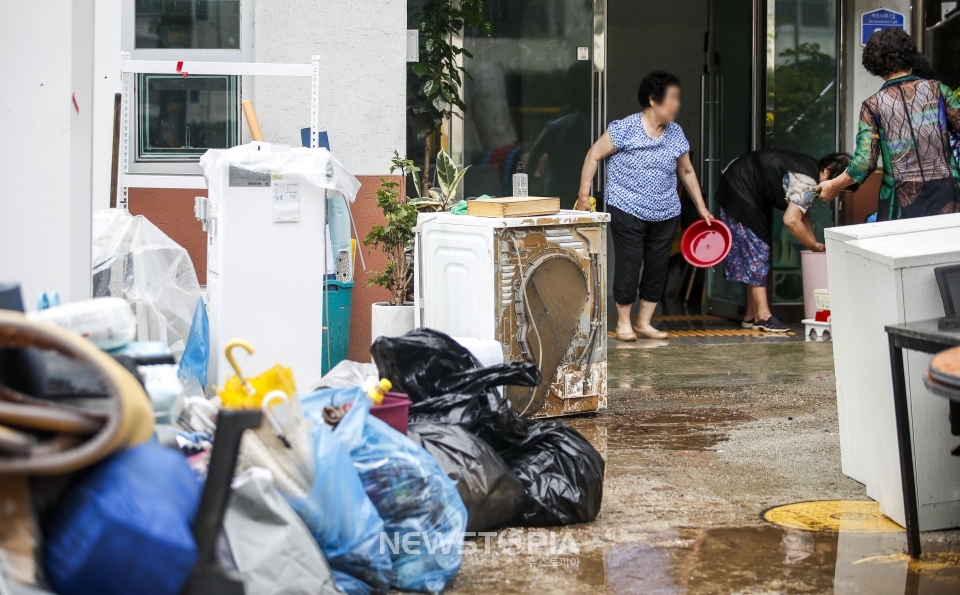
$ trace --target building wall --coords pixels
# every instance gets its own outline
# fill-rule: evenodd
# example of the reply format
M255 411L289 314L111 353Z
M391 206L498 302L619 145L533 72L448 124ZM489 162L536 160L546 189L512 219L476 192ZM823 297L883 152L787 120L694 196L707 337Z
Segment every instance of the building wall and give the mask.
M846 45L845 49L847 90L845 101L845 108L841 114L845 121L841 123L845 138L840 142L843 149L849 152L853 151L861 103L878 90L883 80L867 72L861 65L863 49L860 45L860 15L865 12L879 8L885 8L902 13L906 16L906 31L911 32L911 6L909 0L847 0L845 14L846 21L845 32Z
M114 107L114 97L121 89L120 57L121 45L121 0L95 0L94 41L94 101L92 155L92 194L94 211L108 208L110 204L110 189L112 158Z
M26 302L31 309L39 292L57 290L65 301L87 298L91 290L91 142L93 115L93 0L50 0L43 2L4 2L0 17L0 93L0 176L5 181L0 196L0 281L20 281Z
M363 245L362 240L367 234L372 226L383 222L383 218L376 206L376 192L380 184L381 176L359 176L362 185L352 209L360 239L357 249L363 252L366 270L361 265L358 257L355 266L354 290L352 298L350 340L348 356L351 360L365 362L370 360L371 328L371 312L373 303L392 300L389 290L374 286L367 289L367 282L374 272L383 271L386 265L386 257L383 252ZM386 178L400 183L404 182L398 175Z
M324 82L321 94L321 127L329 132L332 151L354 175L381 175L389 173L390 158L394 151L405 151L405 60L406 0L254 0L253 55L257 62L308 62L312 55L320 55ZM266 140L294 145L300 145L300 129L309 126L309 80L260 78L253 82L253 97Z
M324 84L321 96L321 128L329 132L333 152L363 184L353 209L360 241L382 218L374 203L381 176L389 175L390 159L394 151L405 151L406 0L373 0L362 2L343 0L253 0L252 31L251 62L308 63L313 55L321 55ZM121 47L121 0L97 0L96 86L96 136L94 140L95 209L108 207L112 142L113 94L120 91L119 54ZM243 82L243 96L253 99L266 141L300 146L300 129L310 125L310 95L309 78L247 77ZM204 194L193 190L159 189L130 189L129 210L147 217L190 252L202 284L205 280L206 250L205 235L193 216L193 196ZM353 303L351 358L369 360L370 304L390 298L388 293L378 288L366 289L367 274L358 267ZM370 253L361 245L369 270L381 270L384 263L380 253ZM249 134L244 123L241 139L249 142Z
M321 128L328 131L332 151L361 182L362 187L352 209L357 226L359 250L363 250L368 270L381 270L385 264L381 253L368 251L361 243L371 226L383 220L375 205L375 193L381 177L389 174L390 160L395 150L404 153L406 142L405 87L406 82L405 39L407 3L402 0L254 0L253 59L259 62L306 62L314 55L320 55L323 78L320 105ZM260 78L254 80L248 95L254 101L265 139L291 145L300 145L300 129L310 126L309 79ZM389 299L389 293L379 288L366 288L367 275L358 262L352 303L350 359L369 362L371 303Z

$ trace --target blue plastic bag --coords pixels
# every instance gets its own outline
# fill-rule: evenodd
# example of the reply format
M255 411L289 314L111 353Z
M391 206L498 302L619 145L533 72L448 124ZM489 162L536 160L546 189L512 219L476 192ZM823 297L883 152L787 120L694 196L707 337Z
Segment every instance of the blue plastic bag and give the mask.
M359 387L346 389L329 389L316 392L301 399L304 415L317 426L322 425L323 406L353 403L351 407L333 432L349 450L366 492L385 523L384 547L393 560L392 586L404 591L442 592L446 584L456 576L462 561L460 550L467 514L455 483L445 474L433 457L424 449L380 420L370 415L370 403Z
M45 532L44 566L51 585L59 595L177 595L186 581L196 561L196 546L191 530L191 523L199 502L201 486L180 453L154 442L148 442L121 452L96 465L79 477L66 493Z
M374 590L368 584L355 577L340 571L334 570L332 572L338 588L349 595L374 595Z
M179 363L178 376L182 381L192 377L197 379L202 387L207 386L210 354L209 322L204 302L202 298L197 302L184 352Z
M366 595L370 593L388 593L392 567L389 551L380 548L380 536L384 529L384 523L366 493L347 449L331 430L321 423L313 425L311 432L316 454L316 481L305 499L285 497L307 526L333 570L339 587L350 595ZM355 580L343 580L347 574Z

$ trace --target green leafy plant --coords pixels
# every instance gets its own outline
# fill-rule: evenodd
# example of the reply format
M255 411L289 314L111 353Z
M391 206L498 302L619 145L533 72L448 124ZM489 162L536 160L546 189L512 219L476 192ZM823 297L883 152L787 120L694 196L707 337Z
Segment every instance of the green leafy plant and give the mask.
M421 185L416 179L416 172L421 171L410 162L411 169L405 170L410 172L418 197L410 203L422 210L448 210L452 205L455 199L458 188L470 166L460 169L446 152L442 150L437 154L436 167L436 185L427 190L426 196L421 195Z
M404 303L413 274L412 260L407 255L414 238L414 228L417 224L418 210L400 191L400 183L392 180L381 179L380 186L377 192L377 206L382 212L386 221L384 225L374 225L364 240L364 245L376 247L385 254L387 259L386 268L381 272L373 272L367 283L367 287L374 285L384 287L392 293L394 305L400 305ZM417 170L410 161L402 158L395 152L391 167L391 173L399 171L406 175Z
M457 63L460 56L473 58L470 52L452 43L453 36L459 34L465 25L471 25L488 37L492 32L492 26L483 16L483 0L427 0L415 17L419 24L419 62L410 64L408 80L411 87L408 98L408 121L417 137L425 139L424 163L420 185L424 190L429 187L430 160L433 152L431 136L441 128L444 119L451 115L454 105L462 110L467 109L459 93L462 83L461 73L466 74L465 69Z

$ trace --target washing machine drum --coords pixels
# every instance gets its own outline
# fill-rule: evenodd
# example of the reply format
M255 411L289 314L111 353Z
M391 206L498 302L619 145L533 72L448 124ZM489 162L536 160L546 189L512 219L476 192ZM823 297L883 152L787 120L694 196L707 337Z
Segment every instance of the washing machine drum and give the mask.
M543 375L543 380L538 387L508 387L507 395L516 410L522 414L532 415L544 407L558 368L569 356L574 338L583 332L581 326L588 295L588 280L582 265L563 254L548 254L531 261L525 268L520 289L522 315L518 339L521 350L527 358L537 363Z

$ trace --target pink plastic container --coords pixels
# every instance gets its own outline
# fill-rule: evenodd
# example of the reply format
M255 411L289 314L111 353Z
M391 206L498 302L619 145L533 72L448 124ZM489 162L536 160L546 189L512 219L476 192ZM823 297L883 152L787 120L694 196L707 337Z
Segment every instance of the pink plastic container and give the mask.
M409 409L411 402L406 394L401 393L387 392L382 403L371 407L371 414L386 423L399 432L406 435L407 433Z
M803 288L804 319L816 319L817 310L816 301L814 292L819 289L829 289L827 270L826 252L800 251Z
M692 265L699 268L709 268L722 262L728 254L732 246L732 235L730 230L720 219L713 219L710 226L703 220L697 220L686 229L681 238L680 247L683 257Z

